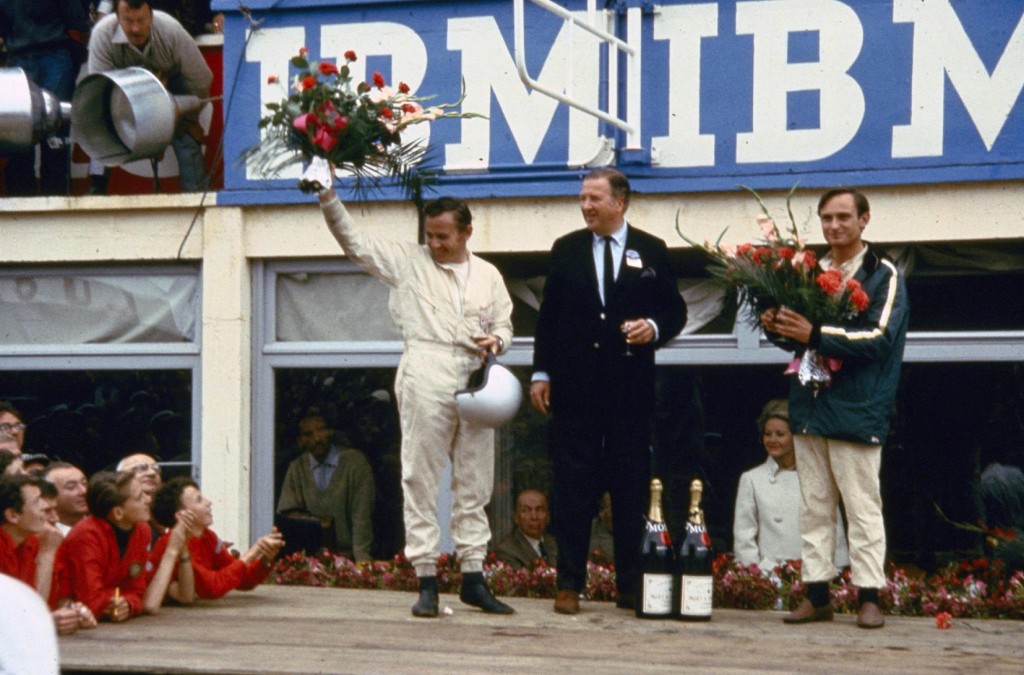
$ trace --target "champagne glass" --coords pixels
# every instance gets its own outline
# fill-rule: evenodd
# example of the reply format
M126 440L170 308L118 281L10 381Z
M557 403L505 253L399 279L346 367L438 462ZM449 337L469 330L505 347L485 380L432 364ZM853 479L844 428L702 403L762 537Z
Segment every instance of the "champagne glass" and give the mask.
M631 345L628 341L628 334L632 327L632 322L626 321L621 324L620 329L624 336L625 341L626 345L624 356L629 357L634 355L631 349Z

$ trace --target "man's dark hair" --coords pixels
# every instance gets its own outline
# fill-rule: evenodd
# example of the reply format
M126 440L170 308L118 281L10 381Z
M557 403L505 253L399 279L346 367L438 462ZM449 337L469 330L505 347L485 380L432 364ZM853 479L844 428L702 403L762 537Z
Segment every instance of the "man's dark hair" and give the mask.
M848 194L853 197L858 217L870 212L870 208L868 200L864 195L854 188L848 187L837 187L829 190L824 193L819 200L817 210L819 215L827 202L837 196Z
M56 499L58 496L58 491L55 485L43 479L39 479L38 483L42 496L47 499Z
M101 471L93 475L89 480L86 498L90 513L101 518L106 518L114 507L122 506L130 495L129 488L135 477L133 472L123 472Z
M183 507L181 500L184 491L189 487L194 487L198 490L200 486L189 476L180 476L169 480L161 485L154 495L151 510L153 518L160 524L166 527L172 527L176 524L175 514Z
M23 415L14 405L7 401L0 401L0 414L5 412L15 416L23 425L25 422Z
M631 197L631 188L628 179L624 174L617 170L609 167L604 167L593 170L584 177L584 182L592 180L603 179L607 180L613 197L623 200L625 208L628 208Z
M2 476L7 469L19 456L19 455L7 450L0 450L0 476Z
M115 15L119 15L119 8L121 3L123 3L130 9L136 10L141 8L144 6L149 7L152 13L152 6L148 0L115 0Z
M29 475L16 475L14 476L0 476L0 522L4 522L3 513L9 508L13 508L16 512L21 513L25 504L22 489L25 485L34 485L38 486L40 481L37 477Z
M423 213L425 217L430 218L436 217L448 212L454 212L459 231L465 231L471 225L472 221L471 211L465 202L451 197L440 197L424 204L423 209Z

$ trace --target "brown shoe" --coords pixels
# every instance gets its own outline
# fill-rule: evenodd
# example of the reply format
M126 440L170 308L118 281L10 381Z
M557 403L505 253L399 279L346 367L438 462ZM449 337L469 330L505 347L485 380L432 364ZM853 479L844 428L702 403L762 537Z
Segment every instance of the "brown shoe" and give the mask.
M554 604L554 611L561 614L574 615L580 613L580 606L577 591L560 589L557 592Z
M872 602L865 602L860 607L857 614L857 626L866 629L881 628L885 622L884 617L878 605Z
M793 611L783 618L784 623L789 624L798 624L829 621L833 620L833 611L830 604L816 609L809 600L805 598L801 602Z

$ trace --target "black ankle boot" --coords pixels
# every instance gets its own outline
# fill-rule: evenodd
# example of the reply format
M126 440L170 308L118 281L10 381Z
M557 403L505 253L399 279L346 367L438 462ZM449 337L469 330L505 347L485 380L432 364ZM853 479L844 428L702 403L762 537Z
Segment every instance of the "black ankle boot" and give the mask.
M419 577L419 597L417 602L412 608L412 614L416 617L426 618L437 617L439 612L438 586L436 576Z
M514 614L514 609L494 597L486 586L482 572L464 572L459 598L463 603L480 608L483 612L491 614Z
M109 178L109 170L105 170L103 174L90 174L90 186L87 192L88 195L107 195L107 186Z

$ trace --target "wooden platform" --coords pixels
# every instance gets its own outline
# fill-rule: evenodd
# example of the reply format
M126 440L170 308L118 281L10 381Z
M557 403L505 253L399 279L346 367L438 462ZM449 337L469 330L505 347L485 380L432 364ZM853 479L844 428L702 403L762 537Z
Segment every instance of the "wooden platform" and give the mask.
M416 597L409 593L265 586L249 593L233 593L222 600L185 608L165 608L161 615L137 618L120 625L107 624L60 640L60 658L64 672L229 673L678 673L686 666L701 672L732 673L757 671L920 674L949 673L1021 673L1024 660L1024 621L956 620L954 629L938 630L934 619L889 617L885 628L872 631L857 629L852 616L838 616L832 623L786 627L779 612L717 610L711 623L691 624L672 621L642 621L609 603L583 603L583 613L573 617L553 614L550 600L510 598L517 613L510 617L489 616L461 604L455 596L442 595L442 606L451 610L439 619L414 619L408 612Z

